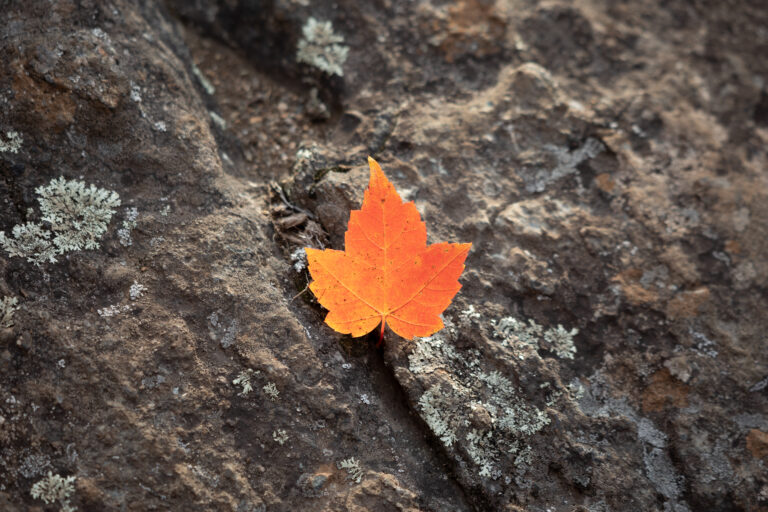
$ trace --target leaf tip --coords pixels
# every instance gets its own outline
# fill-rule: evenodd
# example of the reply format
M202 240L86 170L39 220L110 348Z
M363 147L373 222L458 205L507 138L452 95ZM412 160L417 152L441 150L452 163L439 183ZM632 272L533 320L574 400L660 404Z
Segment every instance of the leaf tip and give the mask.
M371 174L371 182L376 178L383 177L383 172L379 164L376 160L369 156L368 157L368 162Z

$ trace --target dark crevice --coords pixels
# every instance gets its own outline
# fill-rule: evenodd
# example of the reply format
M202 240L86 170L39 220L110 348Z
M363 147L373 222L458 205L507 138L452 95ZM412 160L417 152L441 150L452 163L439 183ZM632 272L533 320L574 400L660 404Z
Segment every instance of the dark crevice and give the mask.
M446 476L456 492L462 496L466 508L479 512L486 509L486 504L478 504L476 499L471 498L453 470L454 465L429 428L418 413L410 405L410 401L404 388L394 374L392 365L384 359L384 348L375 348L378 341L378 327L365 338L368 345L367 361L369 366L372 385L378 392L383 405L396 417L400 418L400 425L418 433L418 437L424 439L425 445L437 464L424 466L427 471L439 468L435 473L434 477ZM384 343L401 342L392 339L393 335L385 332L385 338ZM430 489L437 494L445 494L444 482L440 488ZM428 486L426 480L419 483Z

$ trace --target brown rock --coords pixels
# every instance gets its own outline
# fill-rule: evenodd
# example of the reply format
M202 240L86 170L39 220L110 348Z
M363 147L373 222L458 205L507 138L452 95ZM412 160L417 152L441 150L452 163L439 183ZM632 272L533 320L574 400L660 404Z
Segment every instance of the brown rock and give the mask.
M752 456L759 459L768 456L768 433L757 429L751 429L746 436L746 445Z
M703 287L695 290L678 293L668 304L667 309L667 315L672 319L677 319L692 318L699 314L700 309L706 304L710 297L710 293L709 289Z
M665 368L658 371L651 376L651 382L644 390L642 394L642 408L643 412L657 412L669 407L675 407L679 408L688 406L688 401L689 387L675 379L671 375L669 369Z
M595 177L596 182L599 188L604 192L608 193L612 193L616 186L616 184L610 174L605 173L601 173Z
M765 34L768 12L760 2L647 2L360 1L246 0L30 1L3 3L0 45L0 229L9 237L15 225L43 221L35 189L60 175L117 192L122 201L97 248L71 252L40 268L0 248L0 289L24 300L11 334L0 332L0 448L3 476L0 510L44 509L28 490L47 470L78 477L71 505L79 510L365 511L576 510L751 510L765 502L768 471L755 457L765 457L768 212L765 182L768 103ZM366 156L375 156L404 199L413 200L427 224L429 239L473 243L459 294L443 315L447 327L429 339L404 341L387 331L382 351L369 338L345 339L323 324L325 312L305 289L308 279L298 249L309 246L342 249L350 209L359 207L368 177ZM308 18L331 23L348 53L339 77L295 60ZM352 457L360 465L361 483L336 466ZM733 450L732 439L745 432L748 450ZM122 245L118 230L131 230L132 246ZM130 300L133 282L147 290Z
M638 268L630 268L615 276L613 280L619 284L624 295L629 302L634 305L648 304L652 304L658 301L658 294L655 290L645 287L640 281L643 274L642 270Z

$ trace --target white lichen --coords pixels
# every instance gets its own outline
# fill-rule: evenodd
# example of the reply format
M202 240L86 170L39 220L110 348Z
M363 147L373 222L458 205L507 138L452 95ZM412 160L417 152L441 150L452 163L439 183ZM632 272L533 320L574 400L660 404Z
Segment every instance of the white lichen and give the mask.
M278 430L273 431L272 437L275 442L282 446L289 438L285 430L281 429L276 429Z
M578 403L581 410L590 417L603 418L618 417L635 425L636 429L637 441L641 444L646 476L660 494L666 498L664 511L691 512L684 498L685 479L678 471L669 455L668 436L656 427L650 419L641 416L628 402L626 397L616 398L599 369L588 379L589 383L587 387L579 383L581 397ZM711 460L705 466L713 470L717 464L714 459L718 454L707 452L704 457ZM724 455L722 468L726 473L730 473L729 463Z
M124 246L127 247L132 245L131 231L137 226L138 211L136 207L131 207L124 210L125 217L123 221L122 226L117 232L120 243Z
M303 36L298 44L297 55L297 61L309 64L331 75L343 76L343 65L348 57L349 47L343 45L344 38L333 31L333 27L330 21L319 21L311 16L304 25L302 29Z
M29 454L23 461L18 470L19 473L26 478L30 478L44 474L45 470L49 469L51 466L50 458L46 455L40 454Z
M300 273L307 268L307 260L306 253L304 248L297 248L290 256L290 258L293 263L293 267L296 272Z
M141 94L141 87L135 83L131 82L130 84L131 88L130 95L130 99L136 103L141 103L142 99Z
M356 483L360 483L364 474L363 470L360 466L360 461L352 457L347 459L340 461L336 464L339 469L344 469L348 472L347 478L352 481Z
M526 190L529 192L542 192L551 183L564 177L569 175L578 174L578 168L582 163L595 157L605 149L604 145L598 140L594 138L588 138L582 146L573 150L566 147L551 145L545 145L544 150L548 152L555 161L552 167L544 166L532 176L526 179Z
M236 338L239 331L239 324L237 319L232 319L227 327L225 327L225 322L219 318L220 311L216 311L209 315L208 319L212 328L209 330L209 334L212 339L219 341L222 348L228 348L236 342Z
M129 302L120 304L122 303L113 304L97 310L97 313L102 317L107 318L115 316L133 309L133 305ZM148 288L134 280L128 291L130 301L135 301L141 298L147 289Z
M277 401L279 394L278 390L273 382L269 382L261 388L265 394L273 401Z
M114 304L97 310L97 313L102 317L108 318L125 312L130 310L131 306L127 304L126 305Z
M481 317L480 313L476 311L474 305L470 305L460 313L460 324L470 324L479 321Z
M142 297L147 288L143 285L135 281L130 287L129 294L130 300L134 301Z
M0 153L8 152L16 154L21 147L23 140L19 133L15 131L7 131L4 141L2 135L0 135Z
M237 319L233 319L230 324L225 331L220 341L222 348L227 348L235 343L236 337L239 331Z
M13 316L16 310L18 310L17 303L18 305L18 300L16 297L4 296L0 302L0 328L11 328L14 324Z
M73 512L77 509L70 504L70 499L75 490L74 483L77 477L71 476L64 478L57 474L55 476L49 471L46 477L34 484L30 492L33 498L42 500L47 504L59 502L62 512Z

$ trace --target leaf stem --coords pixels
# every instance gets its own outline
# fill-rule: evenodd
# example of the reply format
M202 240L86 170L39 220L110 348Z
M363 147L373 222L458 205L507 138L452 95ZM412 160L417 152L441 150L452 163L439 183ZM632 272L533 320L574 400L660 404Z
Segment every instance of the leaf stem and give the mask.
M309 289L309 284L307 284L304 289L294 296L292 298L289 302L291 302L307 291L308 287Z
M386 318L382 317L380 333L380 336L378 342L376 346L377 348L380 347L383 341L384 332L385 326L385 319Z

